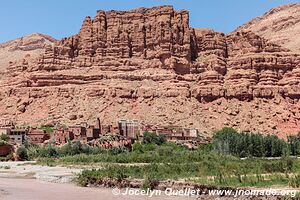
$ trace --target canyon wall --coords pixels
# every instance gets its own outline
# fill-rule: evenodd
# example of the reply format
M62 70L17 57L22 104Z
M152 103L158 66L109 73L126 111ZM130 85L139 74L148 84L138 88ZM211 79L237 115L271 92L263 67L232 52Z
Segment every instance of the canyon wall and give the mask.
M137 119L146 124L192 127L199 128L200 132L210 134L215 130L229 125L240 130L274 134L285 137L289 134L296 134L300 129L300 54L273 43L249 31L236 31L227 35L207 29L190 28L188 10L176 11L170 6L142 8L129 11L97 11L95 18L86 17L78 34L58 41L54 46L49 45L39 59L32 62L26 62L9 68L1 82L0 109L1 117L13 120L23 124L53 124L58 123L73 124L86 121L92 123L99 117L106 123L115 124L118 119Z

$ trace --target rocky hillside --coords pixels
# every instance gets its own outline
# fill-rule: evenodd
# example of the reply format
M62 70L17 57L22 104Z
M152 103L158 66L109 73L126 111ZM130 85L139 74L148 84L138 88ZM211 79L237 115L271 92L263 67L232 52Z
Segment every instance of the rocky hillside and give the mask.
M254 19L248 23L238 28L238 31L251 31L262 37L263 37L274 43L282 46L293 51L300 52L300 3L295 3L297 4L292 4L286 5L272 9L268 12L261 16Z
M24 62L20 65L13 65L9 67L1 83L0 98L0 112L2 118L8 118L24 124L52 124L56 123L73 124L85 121L92 123L99 116L105 123L114 124L120 119L137 119L146 124L178 126L199 128L204 133L211 134L215 130L229 125L240 130L276 134L284 137L288 134L294 134L300 131L300 55L267 40L249 31L236 31L227 35L207 29L196 29L189 26L189 13L185 10L176 11L170 6L144 8L127 11L98 11L94 18L86 17L78 34L58 41L54 46L47 46L45 53L35 62Z
M28 35L2 44L0 44L0 71L4 71L5 70L10 66L18 64L23 62L23 59L32 60L37 58L40 54L44 52L46 44L47 45L53 45L53 44L56 40L49 36L37 33L33 33L35 34Z

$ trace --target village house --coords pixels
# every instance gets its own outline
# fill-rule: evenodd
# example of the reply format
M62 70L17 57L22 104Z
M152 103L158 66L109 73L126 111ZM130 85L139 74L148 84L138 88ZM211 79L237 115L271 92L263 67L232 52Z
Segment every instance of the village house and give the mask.
M67 143L67 141L77 140L86 143L92 140L99 138L102 133L102 126L99 117L97 120L96 126L89 126L87 123L79 125L70 126L65 128L61 128L55 129L52 135L51 140L55 141L57 143L55 144L60 144L62 145Z
M102 136L102 125L100 119L101 118L97 118L97 121L95 126L88 126L87 124L86 128L87 126L86 131L86 135L87 141L92 141L90 140L96 139L100 137L101 134Z
M36 144L41 144L50 139L59 145L65 144L69 141L76 140L86 143L93 142L98 139L105 135L119 135L133 142L141 137L141 133L148 131L155 133L158 135L165 135L168 141L191 141L207 143L206 139L199 136L198 130L194 128L184 128L177 126L178 127L171 126L173 127L164 126L166 127L160 127L148 125L141 125L138 120L122 120L118 121L118 126L106 125L102 125L100 119L98 118L95 126L86 124L88 123L73 126L56 128L50 138L49 134L46 134L44 130L36 129L15 129L14 126L0 127L0 134L6 134L9 136L11 143L23 144L26 139L27 139L29 143Z
M101 135L111 134L114 135L118 135L120 133L119 128L119 127L115 125L116 126L110 125L102 125L102 133Z
M59 128L54 130L51 138L50 139L50 140L55 141L56 144L62 144L62 145L67 143L70 139L70 141L74 140L75 136L74 138L74 133L65 128Z
M185 128L183 129L184 135L183 133L184 139L185 140L196 140L198 137L199 132L198 129L192 128Z
M26 138L27 132L28 134L28 129L24 129L16 128L13 122L9 120L1 120L0 124L0 135L7 135L9 138L9 142L13 144L18 144L20 145L24 143Z
M75 141L76 140L78 140L87 141L86 134L86 127L79 125L74 125L76 126L71 126L67 128L68 131L73 133Z
M119 130L119 134L133 140L136 140L140 135L140 128L139 121L137 120L120 120L118 123Z
M131 140L136 140L140 133L139 122L136 120L119 120L118 126L106 125L102 125L99 118L98 118L95 126L88 125L87 123L85 124L71 126L64 128L59 128L55 129L52 135L51 140L55 141L57 144L61 145L66 144L68 140L73 141L71 140L76 140L80 141L84 143L94 142L94 140L99 139L103 135L120 135ZM126 141L127 144L127 140L123 140Z
M146 131L153 132L157 134L158 135L165 135L167 140L170 141L174 141L183 140L181 141L193 140L193 141L198 139L198 129L190 128L192 129L187 128L177 127L152 127L152 129L149 127L147 127Z
M38 129L34 129L32 128L28 130L27 128L22 128L24 129L17 128L14 126L7 126L5 127L0 127L0 135L4 135L3 134L7 135L10 139L10 141L9 142L13 144L20 144L18 145L24 144L25 141L28 141L29 143L36 144L40 144L44 143L44 141L49 139L49 135L45 133L45 131Z
M86 137L87 141L90 141L94 139L99 138L101 132L99 128L95 128L94 126L88 126L90 127L86 128Z
M27 141L31 144L43 144L45 141L50 139L49 133L48 135L44 130L39 129L35 129L31 128L32 129L29 129L27 137Z
M0 127L0 135L9 135L10 133L11 128L7 127Z
M0 123L0 135L10 135L11 130L15 128L14 124L10 121L6 120L1 120Z
M26 138L27 132L28 134L28 129L11 129L9 134L8 135L10 139L10 141L9 142L13 144L20 144L18 145L24 144Z

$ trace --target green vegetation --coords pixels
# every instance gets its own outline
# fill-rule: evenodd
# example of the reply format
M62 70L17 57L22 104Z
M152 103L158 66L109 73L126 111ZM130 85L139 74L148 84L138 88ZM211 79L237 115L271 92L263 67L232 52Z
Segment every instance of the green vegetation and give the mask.
M300 133L297 134L299 135L293 136L289 136L288 138L288 142L290 146L290 154L294 156L300 155Z
M9 161L13 159L13 155L11 154L8 155L3 157L0 157L0 162L4 162Z
M293 138L292 140L296 145L291 145L283 140L280 139L276 136L272 135L264 136L260 134L246 133L239 133L231 128L224 128L216 133L213 138L213 145L215 150L220 153L232 155L240 157L247 157L251 156L258 157L275 157L288 156L292 148L294 153L297 153L298 144ZM300 151L300 147L298 150ZM300 142L300 140L297 141Z
M11 169L11 167L9 166L0 166L0 169Z
M44 162L53 162L67 164L76 164L97 163L101 162L102 163L173 163L194 162L198 162L202 160L202 156L209 153L210 149L211 149L210 145L204 146L196 151L191 151L184 147L178 145L172 142L166 142L165 144L159 145L151 143L145 144L137 143L133 145L131 153L125 149L117 149L105 150L97 148L92 148L91 153L83 153L71 156L69 155L61 157L57 160L56 157L46 156L41 152L39 152L39 161ZM56 146L57 152L60 152L63 147L57 148ZM57 155L62 155L61 152ZM47 149L48 147L44 147Z
M50 143L50 144L44 146L34 145L30 145L27 147L28 151L29 158L32 159L52 159L54 160L58 158L63 159L72 157L83 156L89 156L96 155L94 156L107 155L117 155L123 152L127 152L129 150L121 148L117 148L108 150L106 150L96 147L92 147L88 145L80 143L79 141L75 141L73 142L69 141L66 145L62 146L55 146L55 145Z
M3 146L10 146L11 149L12 147L12 145L8 143L9 139L9 136L5 134L1 134L3 135L0 135L0 147ZM0 156L0 162L12 160L13 156L14 155L10 154L6 156Z
M16 152L17 156L22 160L28 160L29 158L27 151L28 150L24 147L22 146L18 148Z
M218 152L223 154L232 155L240 157L271 157L294 156L300 156L300 133L295 136L289 136L287 141L280 139L276 136L270 135L265 136L260 134L246 133L239 133L235 130L231 128L224 128L217 132L216 132L213 138L213 143L214 149Z
M143 141L144 144L155 144L160 145L166 142L166 136L164 135L157 135L154 133L149 132L145 132L144 134Z
M296 175L290 179L290 186L294 187L295 188L299 188L300 186L300 175Z
M210 145L203 146L197 150L191 151L174 143L167 142L161 145L151 144L134 144L132 152L126 152L115 154L110 151L103 152L99 154L82 154L57 158L40 158L40 163L51 165L64 164L68 165L79 164L91 166L96 163L100 164L101 168L96 170L86 170L79 176L78 181L80 184L84 185L98 181L105 177L118 179L123 178L137 178L145 180L144 187L148 186L157 181L169 179L176 180L183 179L192 182L202 184L224 186L255 186L260 187L274 185L285 186L289 185L296 186L297 180L295 174L299 174L300 162L294 158L283 158L271 160L255 158L241 159L233 156L220 154L212 150ZM125 165L119 165L123 162Z
M250 174L256 175L258 173L271 173L275 172L280 173L288 173L295 172L297 167L299 167L299 163L296 163L295 160L290 159L286 159L274 160L270 161L253 159L246 160L242 160L232 157L225 156L214 154L208 155L202 155L202 161L195 163L191 162L179 163L166 163L162 164L158 163L151 163L147 165L140 165L124 167L125 166L114 165L116 166L106 165L108 167L100 170L99 169L99 173L112 173L107 177L117 178L119 169L123 171L126 177L143 178L145 174L158 180L173 179L188 178L205 176L219 176L221 173L225 176L233 176L239 174L241 175Z
M120 148L108 150L92 147L76 142L70 142L64 146L58 147L50 144L44 147L36 146L32 146L28 147L28 153L30 158L37 158L40 163L51 165L87 165L92 166L97 163L100 169L85 170L78 176L78 182L83 185L96 183L102 179L108 177L114 179L134 178L143 179L144 183L142 187L147 188L152 188L157 181L170 179L175 180L185 180L191 182L215 186L227 186L238 187L247 186L264 187L272 185L298 187L300 186L300 160L291 157L288 155L299 155L300 151L300 136L289 137L288 141L282 140L275 136L264 136L259 134L243 133L239 133L233 129L229 128L225 128L215 133L212 144L202 145L197 149L190 150L173 142L167 142L163 136L158 136L152 133L145 133L142 142L133 144L131 151Z
M52 126L44 126L46 125L39 127L38 129L44 130L46 133L51 134L52 134L54 129L53 128Z
M0 135L0 142L1 140L7 142L8 142L10 138L9 137L9 136L5 134L1 134L3 135Z
M104 165L99 169L89 170L85 170L78 176L78 182L82 185L86 185L106 177L115 179L126 178L132 179L133 178L144 179L146 185L154 181L166 180L170 179L175 180L183 179L192 182L202 184L222 186L234 186L238 187L243 186L258 186L256 187L275 185L287 185L296 186L296 184L292 185L293 182L297 183L297 181L292 174L297 172L300 165L298 161L291 159L270 160L253 159L241 160L234 157L218 155L219 154L212 154L208 155L202 155L202 162L166 163L162 164L158 163L153 163L146 165L131 165L127 166L113 165Z

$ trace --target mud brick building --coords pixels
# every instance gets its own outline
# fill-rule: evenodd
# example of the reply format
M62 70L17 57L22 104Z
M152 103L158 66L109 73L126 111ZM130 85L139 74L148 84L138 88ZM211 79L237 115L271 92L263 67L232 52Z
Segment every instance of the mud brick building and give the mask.
M99 138L102 133L102 126L99 117L95 126L91 126L86 123L84 124L71 126L63 128L59 128L55 129L53 134L51 138L51 140L56 142L56 144L60 144L61 145L66 144L70 139L70 141L74 140L78 140L83 142L86 143L92 140Z
M8 120L0 120L0 135L10 135L12 129L15 129L15 127L13 123L14 122L12 122Z
M9 135L10 134L11 128L7 127L0 127L0 135Z
M86 128L83 126L77 125L79 126L75 125L77 126L71 126L67 128L68 130L69 131L73 133L74 135L74 139L77 140L87 140L86 137Z
M26 136L28 133L28 129L11 129L9 134L8 135L10 139L10 143L22 145L20 144L24 144L26 137Z
M93 140L94 139L99 138L101 132L99 128L95 128L94 126L88 126L90 127L86 128L86 140L89 141Z
M6 156L12 153L13 153L13 146L8 144L1 144L0 147L0 156Z
M14 125L2 125L4 126L0 127L0 135L8 135L10 139L9 142L13 144L18 144L20 145L24 143L26 138L27 132L28 134L28 129L16 129Z
M50 139L49 133L48 135L44 130L38 129L29 129L28 133L27 138L26 138L29 143L34 144L43 144L45 141Z
M50 140L55 141L56 144L65 144L69 141L74 140L75 136L74 138L74 133L65 128L58 128L60 129L55 129L50 139Z
M199 133L198 129L191 128L173 127L155 127L151 129L148 128L146 131L148 131L156 133L158 135L165 135L167 140L171 141L186 140L198 140L198 137Z
M138 120L120 120L118 123L119 130L119 134L123 136L127 137L131 139L137 139L140 134L140 125Z
M199 129L189 128L187 129L183 129L183 132L184 140L194 140L198 138L199 131L197 130Z

